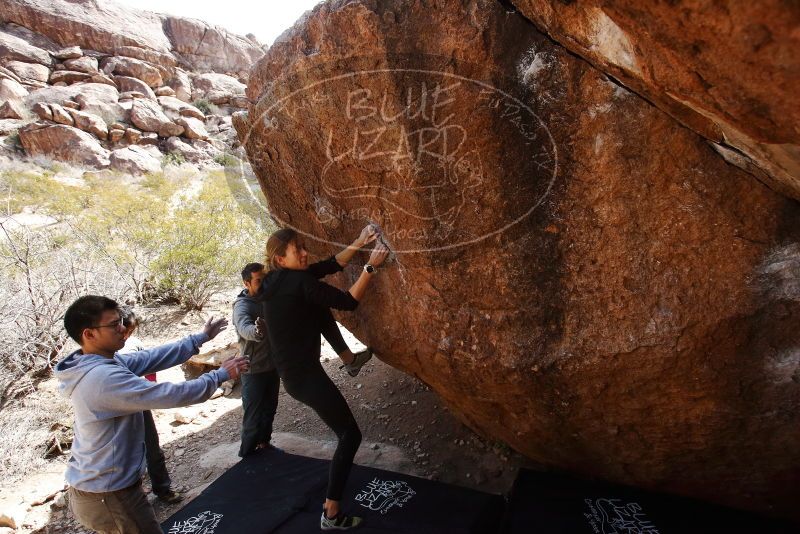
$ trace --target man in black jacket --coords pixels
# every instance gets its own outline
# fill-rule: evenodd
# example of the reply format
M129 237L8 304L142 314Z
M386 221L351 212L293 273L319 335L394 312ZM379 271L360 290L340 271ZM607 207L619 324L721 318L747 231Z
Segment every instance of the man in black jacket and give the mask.
M274 417L277 409L280 381L278 374L270 357L267 337L261 324L264 318L264 301L256 298L265 274L263 265L259 263L248 263L241 272L244 288L233 303L233 323L239 337L240 356L248 358L250 362L250 371L241 375L243 414L242 439L238 456L243 457L259 449L273 447L270 443Z

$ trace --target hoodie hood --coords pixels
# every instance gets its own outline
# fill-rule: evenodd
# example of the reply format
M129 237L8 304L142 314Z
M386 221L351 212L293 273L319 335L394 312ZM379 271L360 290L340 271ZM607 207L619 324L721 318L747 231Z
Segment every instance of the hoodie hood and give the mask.
M62 395L69 398L75 388L89 371L100 365L114 365L114 360L95 354L85 354L79 349L69 355L57 363L54 369L54 373L59 382L59 390Z
M249 300L254 302L259 300L259 293L254 296L250 296L248 290L245 288L240 291L236 296L235 300ZM259 288L259 292L262 290Z

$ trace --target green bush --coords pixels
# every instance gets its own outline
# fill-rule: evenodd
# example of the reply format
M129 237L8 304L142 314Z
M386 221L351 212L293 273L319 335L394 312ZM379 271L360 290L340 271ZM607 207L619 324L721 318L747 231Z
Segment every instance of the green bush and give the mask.
M241 161L230 153L224 152L226 153L221 153L214 157L213 160L216 163L222 166L227 167L236 165Z
M204 99L199 99L193 102L192 104L206 115L213 114L218 114L219 110L217 106L206 99L202 98Z
M186 163L186 159L184 155L180 153L176 152L170 152L165 154L162 162L162 167L165 167L169 165L179 166Z
M261 244L265 232L255 221L240 210L236 200L229 190L222 173L212 173L203 186L197 198L185 201L181 207L175 211L168 224L162 224L155 238L159 245L159 253L150 266L157 294L175 298L187 309L201 309L213 295L237 282L236 274L244 264L261 254Z
M20 148L22 147L19 134L17 131L15 131L6 137L5 143L9 146L16 148Z

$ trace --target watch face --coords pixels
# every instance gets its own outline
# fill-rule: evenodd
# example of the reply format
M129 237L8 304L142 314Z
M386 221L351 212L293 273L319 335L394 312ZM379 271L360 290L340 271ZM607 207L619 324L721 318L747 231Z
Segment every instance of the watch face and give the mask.
M375 269L372 265L368 264L367 263L364 267L364 270L369 273L371 274L374 273Z

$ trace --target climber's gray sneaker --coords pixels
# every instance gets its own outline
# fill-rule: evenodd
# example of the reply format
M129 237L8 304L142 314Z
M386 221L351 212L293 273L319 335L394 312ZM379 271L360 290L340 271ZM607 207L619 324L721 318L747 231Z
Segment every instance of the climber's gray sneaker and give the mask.
M324 511L322 512L320 523L321 530L347 530L357 528L363 521L362 517L349 516L344 514L340 511L334 518L327 518Z
M365 350L355 353L353 361L349 364L343 364L340 369L344 368L351 377L356 377L359 373L364 364L365 364L372 358L373 354L372 350L368 346Z

